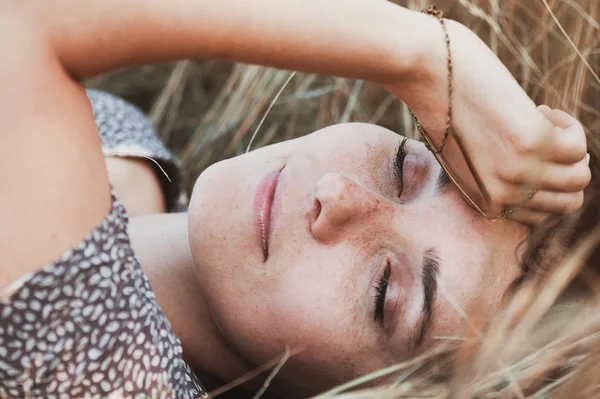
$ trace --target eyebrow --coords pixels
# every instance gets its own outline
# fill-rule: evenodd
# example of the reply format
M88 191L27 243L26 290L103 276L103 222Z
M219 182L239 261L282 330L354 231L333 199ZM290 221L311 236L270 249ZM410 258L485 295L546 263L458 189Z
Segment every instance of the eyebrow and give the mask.
M437 282L440 266L440 261L437 250L432 247L427 249L424 253L422 260L421 278L423 287L423 302L421 314L415 330L416 331L415 348L418 348L422 343L431 323L434 310L434 304L437 297L438 281Z
M440 171L436 179L434 191L436 195L442 194L446 188L447 188L451 181L448 175L443 169L444 168L440 168Z

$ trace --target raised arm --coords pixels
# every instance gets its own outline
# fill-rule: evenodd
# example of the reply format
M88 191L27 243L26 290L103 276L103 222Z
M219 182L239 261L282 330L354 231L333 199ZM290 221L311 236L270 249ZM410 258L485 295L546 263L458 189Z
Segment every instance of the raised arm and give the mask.
M395 81L410 70L425 71L419 66L428 50L428 41L440 44L441 33L435 21L419 13L405 9L383 0L175 0L171 1L151 0L109 0L98 2L75 0L23 1L23 11L33 15L37 24L48 37L51 46L61 64L76 77L87 77L129 65L184 58L209 58L267 65L282 68L381 81Z
M0 209L0 287L50 261L75 244L106 216L110 204L107 178L93 116L83 89L75 80L129 65L182 58L216 58L381 81L396 81L413 74L427 48L427 41L436 37L435 21L382 0L198 0L113 0L97 1L67 0L5 0L0 3L0 77L2 84L0 95L0 171L0 184L4 189Z

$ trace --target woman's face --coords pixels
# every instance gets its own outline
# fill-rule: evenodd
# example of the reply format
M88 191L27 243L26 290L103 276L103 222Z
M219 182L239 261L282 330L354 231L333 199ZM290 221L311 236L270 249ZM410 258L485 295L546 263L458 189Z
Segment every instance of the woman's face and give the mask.
M329 127L305 137L253 151L248 154L215 164L198 178L189 210L191 248L208 304L225 339L250 365L259 365L281 354L286 346L304 349L285 366L282 378L298 391L304 388L318 390L402 360L442 339L463 333L463 311L485 323L497 311L507 287L519 273L515 247L526 237L526 227L508 221L488 222L471 209L444 176L437 162L421 143L404 138L381 127L364 124L347 124Z

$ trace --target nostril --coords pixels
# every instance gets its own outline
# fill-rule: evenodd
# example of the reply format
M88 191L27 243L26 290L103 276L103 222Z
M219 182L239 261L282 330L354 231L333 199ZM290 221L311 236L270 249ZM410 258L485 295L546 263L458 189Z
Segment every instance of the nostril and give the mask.
M313 223L316 222L320 215L322 211L322 205L320 201L316 198L315 198L313 202L312 217L312 221Z
M321 201L315 196L313 200L312 207L308 216L309 220L309 230L314 238L318 241L322 241L327 239L328 235L328 223L326 215L321 214L324 210Z

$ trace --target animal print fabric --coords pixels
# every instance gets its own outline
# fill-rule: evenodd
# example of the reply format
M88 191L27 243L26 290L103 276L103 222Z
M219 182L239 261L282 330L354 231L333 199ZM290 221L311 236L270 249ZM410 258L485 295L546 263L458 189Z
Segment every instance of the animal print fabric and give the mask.
M107 156L132 157L136 158L147 157L156 161L165 172L169 179L150 161L155 168L162 185L165 196L168 211L173 212L185 211L187 206L187 197L183 183L182 169L179 160L169 151L158 137L149 119L136 107L122 99L109 93L93 90L86 90L92 107L102 143L103 153Z
M76 247L66 252L60 259L36 272L21 278L0 292L0 398L7 398L199 398L208 398L207 394L182 357L182 347L157 303L150 285L132 251L126 229L128 220L125 210L113 196L112 210L105 220Z

